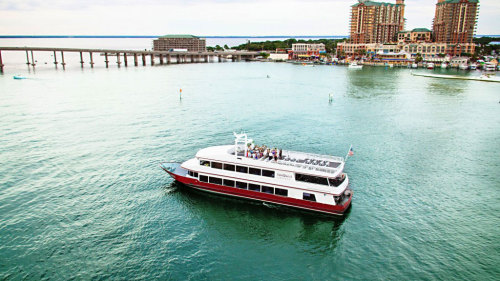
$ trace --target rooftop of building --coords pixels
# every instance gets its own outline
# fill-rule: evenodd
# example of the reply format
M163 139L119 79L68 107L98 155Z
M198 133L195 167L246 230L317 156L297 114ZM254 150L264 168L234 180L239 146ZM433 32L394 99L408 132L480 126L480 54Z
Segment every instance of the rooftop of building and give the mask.
M397 5L394 3L382 2L378 2L367 0L357 0L360 2L353 5L352 6L352 7L356 7L362 4L366 5L367 6L393 6Z
M415 29L411 30L411 32L430 32L432 31L426 28L413 28Z
M459 3L462 1L460 0L443 0L445 1L438 2L437 5L439 5L449 3ZM479 0L468 0L469 3L479 3Z
M160 38L181 38L186 39L186 38L190 39L194 38L195 39L199 39L199 37L193 35L183 34L176 34L172 35L166 35L158 37Z
M432 31L426 28L415 28L409 31L401 31L397 33L402 33L417 32L432 32Z

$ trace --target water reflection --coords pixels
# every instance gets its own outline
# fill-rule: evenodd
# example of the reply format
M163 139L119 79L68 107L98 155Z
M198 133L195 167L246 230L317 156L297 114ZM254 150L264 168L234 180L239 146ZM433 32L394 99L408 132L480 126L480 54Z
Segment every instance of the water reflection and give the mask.
M306 212L291 208L221 196L195 190L177 182L173 183L164 188L170 196L171 190L175 190L178 202L183 205L183 209L191 213L189 217L200 217L206 225L214 231L220 232L223 236L234 237L234 239L259 240L263 242L275 244L286 243L286 244L295 243L299 245L307 244L307 249L316 251L330 251L336 247L344 232L342 226L349 216L350 210L342 217L335 217Z
M398 81L398 76L395 72L396 70L377 67L366 67L361 70L354 70L348 69L346 70L348 83L347 84L347 95L352 98L362 99L380 96L392 96L397 93L397 89L399 88ZM389 71L391 75L387 75Z

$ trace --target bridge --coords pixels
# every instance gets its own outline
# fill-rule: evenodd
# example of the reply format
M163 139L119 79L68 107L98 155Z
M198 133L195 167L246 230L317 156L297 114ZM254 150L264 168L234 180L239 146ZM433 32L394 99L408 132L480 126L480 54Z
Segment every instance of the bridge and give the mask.
M220 62L228 60L233 61L249 60L254 58L260 53L247 51L221 52L190 52L168 51L136 50L114 49L100 49L78 48L33 47L0 47L0 71L3 71L2 51L22 51L26 52L26 64L35 67L36 65L34 56L34 52L53 52L54 62L55 66L59 63L57 55L59 53L60 62L64 69L66 63L64 57L65 52L79 53L81 67L83 68L85 63L83 57L88 55L88 62L92 68L94 65L94 53L104 57L106 66L109 67L110 57L116 57L116 63L119 67L122 63L122 57L124 66L128 66L129 62L129 57L133 57L133 65L138 67L140 58L143 66L147 66L147 59L149 56L150 65L155 65L157 57L159 60L159 64L182 63L188 63L211 62L215 61L215 57Z

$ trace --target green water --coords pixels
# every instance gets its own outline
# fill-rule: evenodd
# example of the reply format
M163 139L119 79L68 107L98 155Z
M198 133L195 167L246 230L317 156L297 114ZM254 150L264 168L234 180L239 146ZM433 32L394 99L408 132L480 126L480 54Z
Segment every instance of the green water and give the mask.
M407 69L367 68L353 71L341 66L306 67L282 63L246 63L242 62L115 68L79 69L77 65L64 71L41 66L34 73L23 66L7 68L0 82L0 279L13 280L65 279L174 280L499 280L500 264L500 84L475 81L444 80L411 76ZM352 208L344 219L327 218L276 207L225 199L191 191L173 182L158 166L159 161L184 161L194 156L198 149L232 142L232 131L245 130L256 142L301 151L344 156L352 143L355 152L346 165L354 195ZM13 80L12 76L19 73L28 76L27 80ZM330 92L334 94L333 103L327 102Z

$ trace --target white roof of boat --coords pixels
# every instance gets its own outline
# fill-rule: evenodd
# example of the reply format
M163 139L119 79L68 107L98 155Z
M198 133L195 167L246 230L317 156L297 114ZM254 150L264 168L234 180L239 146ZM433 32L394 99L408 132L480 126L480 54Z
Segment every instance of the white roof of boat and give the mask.
M328 177L332 178L337 176L343 171L344 163L344 158L333 156L299 152L295 151L285 150L282 151L282 158L275 161L262 156L260 159L254 159L243 156L240 151L238 156L234 155L235 145L224 145L222 146L214 146L202 149L197 152L196 158L229 163L257 167L267 169L281 170Z

